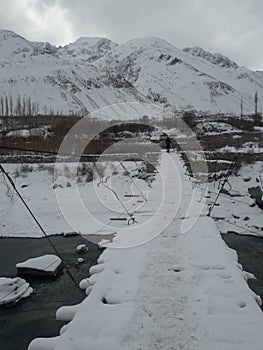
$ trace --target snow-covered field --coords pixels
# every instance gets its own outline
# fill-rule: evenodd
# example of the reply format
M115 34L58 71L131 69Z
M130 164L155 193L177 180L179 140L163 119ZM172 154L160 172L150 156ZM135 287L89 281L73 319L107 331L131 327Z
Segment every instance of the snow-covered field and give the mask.
M202 135L209 136L211 136L221 134L241 133L242 133L242 130L238 129L227 123L221 122L208 122L210 123L205 123L197 126L197 132Z
M218 152L223 153L240 153L257 154L263 153L263 148L258 145L260 144L256 143L256 144L252 142L247 142L241 147L237 149L236 147L227 145L224 147L218 150Z
M48 234L60 234L64 232L72 231L67 224L59 210L56 199L55 190L53 190L53 174L46 169L40 171L38 165L29 165L29 171L26 166L25 172L21 169L21 165L6 164L4 167L12 177L18 189L45 229ZM23 205L21 201L10 186L5 178L1 174L1 193L0 218L1 226L0 235L4 237L42 237L42 233L32 219ZM16 177L19 173L20 175Z
M9 172L21 194L40 222L48 235L68 233L74 231L81 234L90 235L95 233L103 235L113 233L114 229L103 229L107 226L111 226L110 218L117 216L128 217L123 214L123 207L112 192L101 183L98 176L91 182L87 182L87 176L91 173L76 174L76 164L62 164L57 166L55 179L53 173L54 169L51 164L41 165L36 164L25 166L26 165L5 164L5 169ZM0 188L1 194L0 205L0 220L1 224L0 237L42 237L43 235L5 178L1 174ZM140 195L139 188L147 199L150 188L146 182L137 177L138 167L134 162L125 162L131 174L135 175L134 184L125 173L119 162L109 162L100 164L106 178L113 173L116 174L108 179L105 185L115 189L128 210L135 213L145 202L139 197L125 197L131 193ZM153 210L159 204L157 203L153 206ZM120 224L115 221L114 226Z
M251 275L243 271L237 260L236 252L228 248L223 241L213 220L207 217L207 209L205 199L201 191L193 188L177 155L162 153L160 169L146 203L147 211L143 208L138 209L136 218L138 223L130 228L118 227L113 241L100 257L97 265L91 268L90 277L82 281L80 287L86 290L87 298L79 305L59 308L56 318L70 322L62 328L59 336L49 339L35 339L29 347L30 350L65 350L108 349L121 350L154 349L251 350L261 350L263 342L262 324L263 315L258 305L261 301L249 288L246 281ZM160 205L156 208L157 216L151 207L157 200ZM156 237L156 233L161 228L160 234ZM177 169L174 173L174 163Z

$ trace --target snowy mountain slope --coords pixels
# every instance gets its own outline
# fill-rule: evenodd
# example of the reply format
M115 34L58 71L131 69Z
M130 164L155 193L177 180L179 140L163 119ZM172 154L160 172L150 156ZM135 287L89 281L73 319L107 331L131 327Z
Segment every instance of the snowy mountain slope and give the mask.
M76 41L58 49L59 55L67 55L77 59L75 60L82 60L85 62L92 62L102 57L106 54L110 52L119 45L106 38L101 38L95 37L91 38L81 37Z
M245 113L253 112L253 104L255 91L258 91L259 95L263 95L262 85L263 81L261 72L252 72L244 68L238 68L233 62L224 57L226 63L222 67L222 57L218 64L213 63L202 57L181 51L165 41L157 38L143 38L129 41L123 45L119 46L102 58L99 63L101 67L106 67L115 73L121 74L137 88L141 92L153 101L157 101L173 105L180 109L183 108L194 108L200 110L235 112L240 112L240 101L243 97ZM220 56L212 56L215 60L220 58ZM232 69L226 69L227 65Z
M243 98L244 113L252 113L254 109L254 95L257 90L259 97L259 111L263 107L263 103L260 98L263 94L263 72L254 72L239 66L228 58L220 54L212 54L200 48L187 48L183 50L178 49L171 44L159 38L145 38L131 40L120 46L106 38L89 38L81 37L73 43L58 48L48 43L31 42L10 31L0 30L0 65L1 69L0 84L0 97L10 96L15 104L19 96L29 98L37 105L38 113L47 113L51 110L55 112L60 111L67 113L71 111L92 111L104 106L122 102L139 101L150 101L163 106L174 106L179 109L194 109L213 112L240 112L240 102Z
M57 48L48 43L31 42L27 40L21 36L11 31L5 30L0 30L0 60L1 68L4 68L13 62L17 63L25 61L27 62L30 57L36 56L40 54L51 54L56 52Z
M116 45L107 40L101 39L94 39L88 40L80 39L75 43L63 48L58 49L47 43L40 43L30 42L14 33L7 31L0 31L0 64L1 68L0 85L0 96L11 98L15 105L19 95L26 98L30 97L33 103L39 105L39 113L47 113L51 110L55 112L60 111L67 113L71 111L84 110L91 111L114 103L118 103L130 101L145 101L145 98L136 91L131 84L126 81L121 77L115 76L101 72L98 68L88 63L92 60L99 57ZM83 60L85 55L88 60Z
M239 68L238 63L234 62L227 57L222 55L219 53L215 53L213 54L199 47L194 47L192 48L184 48L183 51L193 56L200 57L207 60L208 61L213 64L220 66L224 68L230 68L235 69Z

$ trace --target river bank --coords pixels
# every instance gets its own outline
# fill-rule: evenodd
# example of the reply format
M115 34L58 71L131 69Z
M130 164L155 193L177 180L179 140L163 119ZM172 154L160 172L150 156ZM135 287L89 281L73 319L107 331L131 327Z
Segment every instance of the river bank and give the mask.
M16 304L0 308L0 348L7 350L26 350L31 340L37 337L48 337L57 335L64 322L56 321L55 316L57 309L63 305L80 303L85 297L85 293L74 286L74 285L65 271L55 279L47 279L31 277L25 277L34 289L34 293L27 299ZM16 269L15 264L34 256L53 253L52 249L46 239L14 238L0 238L0 276L16 277ZM101 252L97 245L87 241L84 242L88 248L87 252L80 254L76 252L75 247L83 242L83 238L77 236L73 237L51 236L52 241L61 253L75 278L78 282L89 274L89 268L95 264ZM78 257L83 257L86 261L77 267L76 261Z

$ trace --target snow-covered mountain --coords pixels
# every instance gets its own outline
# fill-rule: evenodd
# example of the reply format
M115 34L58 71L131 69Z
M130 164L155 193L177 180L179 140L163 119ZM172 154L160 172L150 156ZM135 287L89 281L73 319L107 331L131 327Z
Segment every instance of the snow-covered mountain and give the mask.
M179 50L171 44L159 38L144 38L131 40L124 44L119 45L105 38L80 38L75 42L63 47L55 47L48 43L32 42L10 31L2 30L0 34L0 65L1 69L0 84L0 97L12 99L13 109L18 98L31 98L31 102L38 106L38 110L41 114L50 110L66 112L81 110L93 111L101 107L115 103L134 101L151 101L164 106L174 106L178 109L193 109L214 112L240 112L240 101L243 100L244 113L252 113L254 109L254 95L257 90L259 98L259 111L263 106L263 72L255 72L242 67L228 58L220 54L212 54L198 47Z
M89 38L81 37L74 42L59 49L59 55L67 55L72 57L78 60L83 60L83 63L87 62L91 63L97 60L113 50L113 49L117 47L118 45L110 40L105 38Z
M13 111L20 95L21 100L31 98L31 104L36 104L40 113L47 113L51 110L55 112L60 111L64 112L86 110L91 111L110 104L131 101L145 101L144 97L139 94L130 83L119 76L100 71L96 66L89 63L100 57L113 48L115 44L106 39L81 38L74 43L59 49L47 43L31 42L16 34L9 31L0 31L0 65L1 69L0 82L0 97L12 99Z
M229 59L221 55L215 54L209 54L203 50L189 49L181 51L165 41L157 38L140 39L132 40L118 47L103 57L100 61L101 67L124 76L129 81L142 93L152 101L175 106L179 109L186 108L208 111L236 112L240 112L240 102L242 97L245 112L249 113L253 112L255 90L261 97L263 93L263 72L253 72L243 67L239 68L240 67Z

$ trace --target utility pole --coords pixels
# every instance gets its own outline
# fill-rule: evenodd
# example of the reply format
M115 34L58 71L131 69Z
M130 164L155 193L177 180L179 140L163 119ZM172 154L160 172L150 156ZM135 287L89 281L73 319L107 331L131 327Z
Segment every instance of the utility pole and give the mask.
M240 106L241 110L241 114L240 115L242 119L243 115L243 97L241 97L241 101Z
M257 118L258 110L258 94L256 91L255 96L255 118Z
M255 96L255 114L254 119L255 125L259 125L260 121L260 119L261 119L259 114L258 113L258 94L256 91Z

